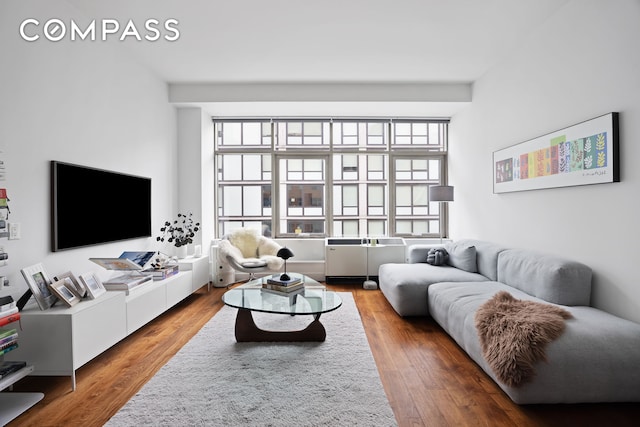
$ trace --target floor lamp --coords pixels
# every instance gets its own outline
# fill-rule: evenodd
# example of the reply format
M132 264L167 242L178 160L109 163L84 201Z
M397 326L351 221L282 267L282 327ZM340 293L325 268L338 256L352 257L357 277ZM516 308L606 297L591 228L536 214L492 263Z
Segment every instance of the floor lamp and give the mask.
M454 200L454 190L453 186L429 186L429 202L450 202ZM440 244L443 240L443 228L441 225L440 230ZM441 209L441 213L443 212Z

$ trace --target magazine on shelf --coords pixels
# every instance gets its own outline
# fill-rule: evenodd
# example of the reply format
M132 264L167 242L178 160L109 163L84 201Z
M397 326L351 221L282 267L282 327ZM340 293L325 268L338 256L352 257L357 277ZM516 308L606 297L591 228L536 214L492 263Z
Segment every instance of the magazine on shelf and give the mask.
M27 366L25 361L7 361L0 363L0 379L1 379Z
M17 345L17 339L18 341L17 335L16 337L9 341L0 345L0 350L4 350L11 347L15 345Z
M107 281L103 282L103 286L108 290L113 291L122 290L126 291L127 296L132 289L136 289L146 284L153 282L153 276L149 275L133 274L127 274L112 278Z
M0 318L2 318L10 315L19 312L19 310L17 306L15 306L15 303L14 303L12 308L9 308L5 310L0 311Z
M138 264L127 258L89 258L89 260L95 263L108 270L125 271L142 270L143 268Z
M7 296L5 297L0 297L0 316L4 316L8 311L18 307L17 306L16 303L11 296Z
M16 341L5 347L4 346L0 347L0 355L3 355L17 348L18 346L18 342Z
M15 341L18 339L18 335L17 332L13 334L0 339L0 346L4 345L13 341Z
M153 251L125 251L120 255L119 259L128 259L143 268L153 259L157 252Z
M14 313L7 315L2 315L0 318L0 326L4 326L13 322L19 321L21 316L19 312L14 312Z
M162 268L154 269L156 268L151 268L143 270L142 273L152 275L154 280L162 280L178 273L179 271L179 265L171 265Z
M5 338L12 335L17 333L17 330L15 329L0 329L0 339Z

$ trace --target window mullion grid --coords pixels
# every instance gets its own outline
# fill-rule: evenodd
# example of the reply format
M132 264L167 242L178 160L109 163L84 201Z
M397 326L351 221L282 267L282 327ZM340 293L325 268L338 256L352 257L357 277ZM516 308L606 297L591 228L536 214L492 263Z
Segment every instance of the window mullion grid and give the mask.
M216 200L220 197L218 171L222 165L218 164L219 154L270 154L272 174L271 178L272 204L272 229L275 236L286 234L287 230L280 230L281 218L280 199L281 195L280 186L280 158L323 158L325 166L325 181L324 198L326 219L325 234L331 237L334 233L334 200L333 196L334 174L333 159L335 155L350 153L360 156L378 152L383 156L385 168L388 174L385 184L387 189L384 195L384 200L387 223L387 235L397 235L396 218L396 187L397 183L396 158L416 156L427 159L438 156L441 160L440 167L440 183L446 184L446 152L433 152L418 150L407 147L394 148L394 121L413 121L408 119L400 120L383 120L386 129L385 141L381 147L368 147L364 150L360 147L340 146L336 148L334 138L333 120L314 120L328 122L329 150L310 150L306 148L297 151L295 147L287 147L287 151L277 150L279 137L286 137L286 133L281 136L277 128L278 122L272 119L259 119L264 122L270 121L271 131L271 147L218 147L218 135L220 128L217 124L225 120L214 120L216 127L214 134L214 147L216 151L214 155L214 189ZM442 148L446 149L448 126L438 126L439 139ZM359 208L365 210L368 218L368 194L367 190L369 182L368 177L364 182L358 181L358 191L366 191L367 205ZM447 216L446 205L440 212L440 227L445 230L447 226ZM343 120L344 121L371 122L367 119ZM215 208L215 215L217 224L219 208ZM300 119L288 119L285 121L297 121ZM410 133L413 137L413 127ZM428 127L427 133L432 132Z

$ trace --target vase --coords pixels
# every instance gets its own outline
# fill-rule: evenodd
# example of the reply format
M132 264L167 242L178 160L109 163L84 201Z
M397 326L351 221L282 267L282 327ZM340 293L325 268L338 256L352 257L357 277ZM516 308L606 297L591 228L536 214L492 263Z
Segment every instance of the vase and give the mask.
M178 259L182 259L186 258L188 254L187 245L182 245L184 246L176 247L175 247L174 251L175 255Z

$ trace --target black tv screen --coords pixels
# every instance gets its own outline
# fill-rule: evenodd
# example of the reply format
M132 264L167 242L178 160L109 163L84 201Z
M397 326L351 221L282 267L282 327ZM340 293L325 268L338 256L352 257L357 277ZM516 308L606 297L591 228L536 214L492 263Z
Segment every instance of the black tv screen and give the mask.
M151 236L151 179L137 176L55 161L51 161L52 250L56 251L129 239Z

